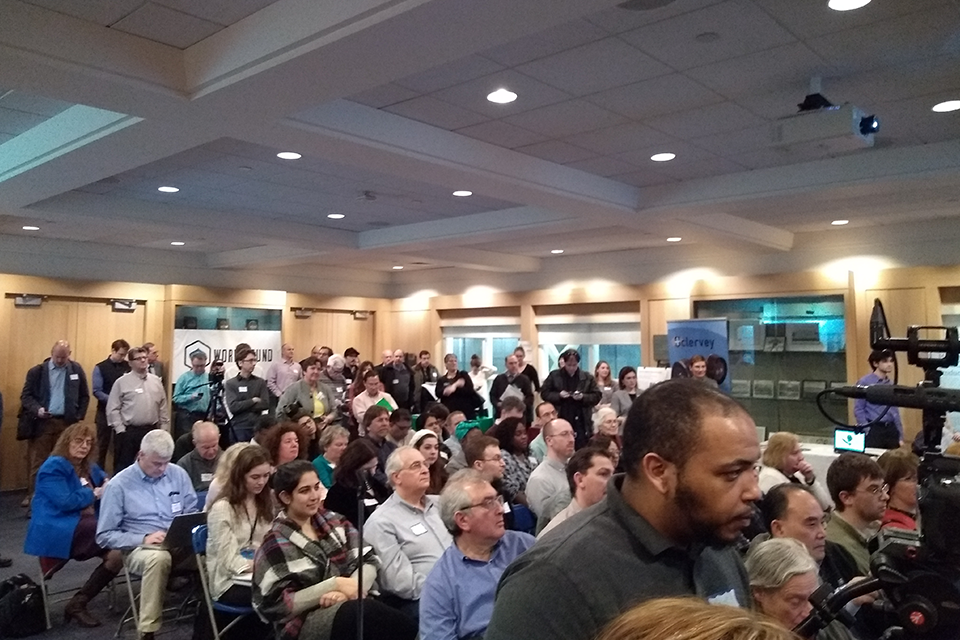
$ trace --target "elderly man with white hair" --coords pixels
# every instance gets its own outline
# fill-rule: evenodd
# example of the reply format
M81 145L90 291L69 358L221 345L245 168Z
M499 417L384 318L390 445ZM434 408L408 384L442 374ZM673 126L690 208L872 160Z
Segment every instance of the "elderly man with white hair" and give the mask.
M453 539L441 520L438 497L426 494L430 481L429 468L420 452L411 446L403 446L396 449L386 461L386 474L394 492L371 516L365 526L365 534L381 561L378 579L382 594L382 600L416 620L418 615L419 601L426 578Z
M101 501L96 538L97 545L105 549L130 550L126 560L128 569L142 577L138 630L143 640L151 640L161 624L164 592L171 569L175 563L192 557L190 549L170 550L159 548L175 516L197 511L197 497L187 472L178 466L169 464L175 444L167 431L157 429L148 432L142 439L135 463L119 472L107 485Z
M440 495L440 511L443 522L453 537L453 543L444 553L426 579L420 601L420 640L455 640L459 638L482 637L492 615L497 584L503 572L510 563L534 544L535 539L527 533L505 530L503 501L491 484L484 479L481 473L473 469L466 469L458 472L450 479Z
M215 423L207 421L197 421L193 424L191 432L194 449L176 461L177 465L185 470L190 478L196 493L208 491L221 456L222 451L219 445L220 433L219 427Z

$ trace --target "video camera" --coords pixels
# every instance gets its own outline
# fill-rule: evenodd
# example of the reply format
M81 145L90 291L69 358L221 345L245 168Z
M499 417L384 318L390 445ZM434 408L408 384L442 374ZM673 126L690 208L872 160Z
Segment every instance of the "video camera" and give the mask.
M890 338L882 305L879 300L875 300L871 323L871 345L873 349L906 352L909 363L923 368L925 377L918 387L885 386L881 403L893 406L919 408L923 411L923 454L918 471L918 496L922 533L893 529L882 530L872 542L875 548L871 556L871 578L833 591L826 584L810 598L815 610L793 631L803 638L811 637L834 620L843 619L844 606L857 597L881 589L887 598L882 607L892 622L882 637L909 640L957 640L960 636L960 542L956 539L960 521L960 458L940 454L940 444L946 411L960 411L960 392L938 388L943 367L956 366L960 357L960 341L957 328L910 326L906 338ZM847 397L861 397L876 400L868 386L825 390ZM946 333L943 340L920 339L920 330L942 330Z

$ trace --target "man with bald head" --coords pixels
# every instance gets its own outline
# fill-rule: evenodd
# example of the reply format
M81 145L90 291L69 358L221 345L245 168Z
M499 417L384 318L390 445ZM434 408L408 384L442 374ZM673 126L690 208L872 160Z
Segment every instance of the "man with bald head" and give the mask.
M558 418L546 424L543 430L544 440L547 446L547 453L543 460L531 474L526 485L526 495L529 507L538 516L538 526L544 526L556 513L547 513L549 505L558 505L557 512L570 503L571 496L566 474L566 464L574 452L575 435L572 425L566 420Z
M219 428L215 423L207 421L196 421L192 427L192 438L194 449L176 461L177 465L185 470L190 478L195 491L199 493L208 491L222 453L219 446L220 432Z
M18 425L17 440L28 440L29 481L28 494L22 506L26 507L33 492L37 472L52 450L61 433L69 426L84 419L89 403L90 395L86 377L81 366L70 359L71 349L68 341L60 340L53 345L50 357L28 370L21 394L21 406Z
M404 362L404 353L402 349L397 349L392 353L390 364L385 363L379 373L384 389L395 401L398 407L413 411L416 398L415 389L415 375ZM383 356L386 360L386 351Z
M266 377L266 383L271 395L270 400L271 409L275 411L280 395L292 384L299 381L304 375L300 364L294 360L294 345L285 342L281 347L281 359L274 361L268 370Z

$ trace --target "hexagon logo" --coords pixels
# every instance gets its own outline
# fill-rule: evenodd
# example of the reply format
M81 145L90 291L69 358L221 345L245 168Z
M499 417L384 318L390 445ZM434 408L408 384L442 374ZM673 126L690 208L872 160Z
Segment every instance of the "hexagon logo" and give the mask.
M212 354L212 348L201 340L195 340L184 347L182 356L184 367L191 368L191 357L195 352L200 352L206 355L208 364L211 360Z

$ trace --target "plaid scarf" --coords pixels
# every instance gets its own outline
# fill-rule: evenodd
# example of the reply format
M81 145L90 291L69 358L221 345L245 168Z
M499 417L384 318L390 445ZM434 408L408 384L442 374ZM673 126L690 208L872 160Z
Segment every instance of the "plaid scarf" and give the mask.
M292 640L297 638L308 611L295 611L293 596L297 591L335 577L350 577L358 567L357 557L358 533L349 521L337 513L322 509L312 518L312 524L318 535L318 541L305 536L300 528L283 513L278 516L255 554L253 584L253 605L266 620L285 623L282 637ZM379 562L371 549L364 556L364 564L377 566Z

